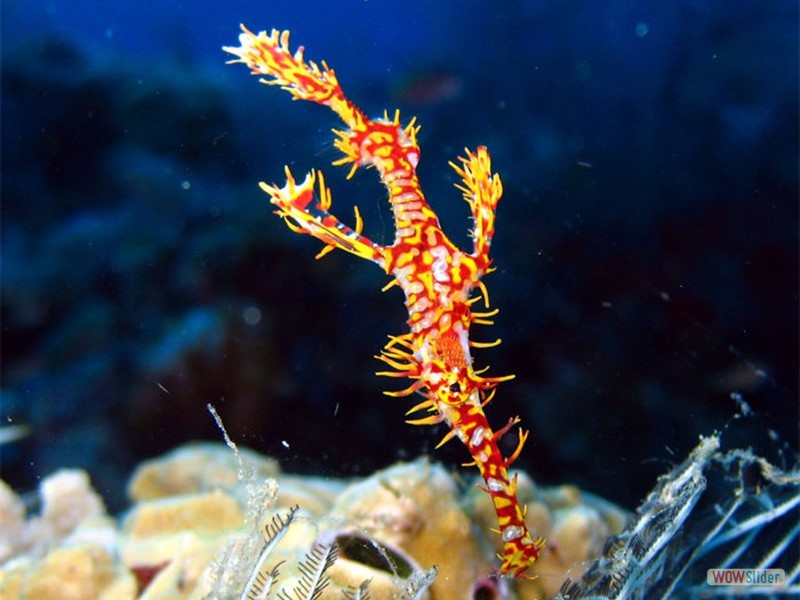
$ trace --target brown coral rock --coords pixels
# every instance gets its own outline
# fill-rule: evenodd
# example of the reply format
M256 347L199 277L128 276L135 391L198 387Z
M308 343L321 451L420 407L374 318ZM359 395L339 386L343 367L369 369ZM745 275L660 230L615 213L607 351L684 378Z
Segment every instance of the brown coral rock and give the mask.
M430 589L434 598L463 598L470 583L488 574L493 566L482 550L474 528L458 499L458 491L452 477L441 467L421 459L412 463L395 465L349 487L340 495L332 511L332 516L363 530L375 539L395 545L404 551L425 569L437 564L440 573Z
M218 488L230 489L238 483L237 477L239 466L236 456L226 445L219 443L190 443L175 449L167 454L145 462L138 467L129 482L128 495L135 502L179 495L203 492ZM239 451L243 462L252 474L260 478L275 477L280 471L277 461L244 448Z
M132 539L160 536L187 531L198 533L218 533L241 527L244 522L244 514L238 503L230 496L220 491L215 491L206 494L168 498L139 505L126 518L124 528Z
M136 596L136 585L129 573L121 574L115 567L112 556L100 547L82 546L84 547L62 547L53 551L24 579L24 600L133 600Z

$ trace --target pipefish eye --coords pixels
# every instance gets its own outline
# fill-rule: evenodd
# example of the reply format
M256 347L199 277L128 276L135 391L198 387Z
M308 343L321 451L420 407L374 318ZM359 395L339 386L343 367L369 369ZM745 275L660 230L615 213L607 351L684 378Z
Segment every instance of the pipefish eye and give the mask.
M461 391L461 387L459 383L455 382L449 386L449 390L454 393L460 393Z

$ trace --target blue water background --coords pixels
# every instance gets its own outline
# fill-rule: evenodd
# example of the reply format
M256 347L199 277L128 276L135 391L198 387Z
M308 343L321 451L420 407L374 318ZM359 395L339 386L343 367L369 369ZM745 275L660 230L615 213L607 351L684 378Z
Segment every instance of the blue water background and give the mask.
M798 401L798 17L796 1L407 1L113 2L4 0L2 4L2 423L26 425L31 435L1 448L2 477L22 490L59 467L85 467L115 510L124 506L124 483L135 463L190 440L221 438L204 405L214 403L235 440L279 458L287 470L351 476L425 453L456 467L468 457L456 441L434 453L442 429L406 426L403 414L413 403L380 395L397 382L373 376L380 366L373 358L390 333L403 333L405 316L399 291L378 292L387 279L376 267L339 252L315 263L318 242L292 234L273 216L257 181L282 182L285 163L298 175L322 167L333 188L335 213L348 222L357 202L375 241L390 243L393 231L384 193L369 170L348 181L330 165L332 114L260 84L240 65L226 66L222 45L236 45L239 22L253 29L289 28L310 59L333 65L347 94L371 115L399 107L404 119L419 115L422 187L453 241L466 245L469 222L448 164L467 146L487 145L505 185L492 252L497 272L486 278L493 304L501 309L495 328L474 327L475 340L504 339L497 349L476 351L476 365L518 377L501 386L487 413L496 427L518 413L533 433L518 464L543 483L573 483L633 507L670 463L680 460L701 435L727 426L744 399L756 413L741 432L733 421L727 434L789 461L797 447Z

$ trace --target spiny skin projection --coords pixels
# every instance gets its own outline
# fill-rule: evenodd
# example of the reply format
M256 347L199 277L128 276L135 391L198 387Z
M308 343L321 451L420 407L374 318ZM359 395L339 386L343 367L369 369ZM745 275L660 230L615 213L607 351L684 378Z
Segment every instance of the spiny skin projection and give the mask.
M331 213L331 194L320 171L312 171L298 184L287 166L285 186L259 184L291 230L310 235L326 243L317 259L337 248L377 263L392 279L384 291L397 284L404 292L410 332L393 336L377 358L392 368L378 375L411 379L412 383L404 390L385 392L392 397L419 393L425 399L406 413L423 412L425 416L407 421L418 426L445 422L450 429L437 447L456 436L466 445L484 481L495 508L503 544L499 573L524 578L546 541L532 537L524 521L525 512L516 499L517 476L509 477L508 467L519 455L529 432L520 430L518 444L511 456L504 457L498 447L499 438L520 421L516 416L498 431L493 431L482 409L493 397L495 385L514 376L486 377L473 369L470 348L494 346L501 341L481 344L469 340L469 327L474 324L489 324L498 310L489 310L488 293L480 278L491 271L489 249L494 232L495 210L502 193L500 177L491 171L490 155L484 146L450 164L463 181L457 186L470 208L474 224L472 253L462 252L448 239L420 189L416 169L420 156L415 119L401 127L399 112L371 120L345 96L333 70L325 63L305 62L302 46L292 53L289 48L289 31L254 34L243 26L239 47L223 48L237 58L230 63L243 63L267 85L278 85L295 99L306 100L327 106L341 118L347 128L335 131L335 147L343 154L333 165L350 165L349 180L360 166L375 168L387 190L397 232L392 246L379 245L362 235L363 223L356 207L354 228L347 226ZM485 310L473 313L472 305L482 300Z

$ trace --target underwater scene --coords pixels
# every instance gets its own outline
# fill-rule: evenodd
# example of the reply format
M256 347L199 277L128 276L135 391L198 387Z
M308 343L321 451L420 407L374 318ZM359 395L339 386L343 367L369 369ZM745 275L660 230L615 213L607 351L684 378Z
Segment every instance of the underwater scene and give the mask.
M798 3L790 0L558 0L275 0L184 3L3 0L1 17L0 184L0 599L86 600L442 600L786 598L800 596L798 125Z

